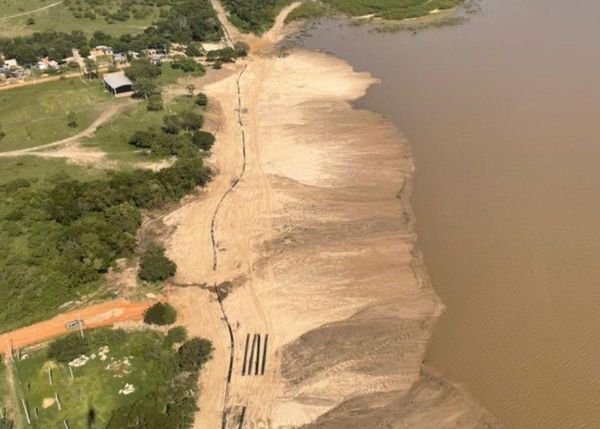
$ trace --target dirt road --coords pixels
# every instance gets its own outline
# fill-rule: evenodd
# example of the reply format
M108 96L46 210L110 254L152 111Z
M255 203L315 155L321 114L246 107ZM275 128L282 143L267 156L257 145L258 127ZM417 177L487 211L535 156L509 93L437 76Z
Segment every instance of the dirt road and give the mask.
M164 218L166 224L177 228L166 244L168 255L178 264L176 283L189 286L172 289L169 294L190 334L212 339L216 353L200 376L200 396L195 428L286 428L312 424L316 427L349 428L381 427L456 428L494 427L492 418L453 385L433 376L421 376L421 361L434 324L443 307L428 282L417 250L409 199L414 168L404 139L388 120L370 112L352 110L351 103L377 81L367 73L357 73L343 61L321 53L295 51L284 57L275 56L273 47L285 30L282 22L294 5L278 16L275 27L261 39L239 36L252 43L253 52L245 62L231 66L228 76L201 89L218 106L213 130L217 137L211 161L218 174L201 197ZM227 292L220 303L211 287L225 284ZM213 0L221 20L226 17L217 0ZM403 413L408 414L415 425L405 425ZM361 398L358 408L352 408L353 398Z
M111 301L60 314L48 320L9 332L0 335L0 350L5 356L10 353L11 348L15 350L24 346L40 343L70 331L66 327L66 323L75 320L82 320L86 329L107 326L120 322L141 320L144 312L153 302L149 301L133 302L120 300Z

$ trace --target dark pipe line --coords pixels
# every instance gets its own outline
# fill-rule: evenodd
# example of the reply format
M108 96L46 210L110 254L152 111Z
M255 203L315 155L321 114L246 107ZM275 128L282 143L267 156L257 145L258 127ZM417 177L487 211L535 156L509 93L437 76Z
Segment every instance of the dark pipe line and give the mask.
M264 375L266 366L267 351L268 343L268 339L269 335L267 333L265 336L264 344L263 355L261 371L260 375Z
M238 428L239 429L243 429L244 422L245 418L246 411L246 407L245 405L242 409L240 417L240 422Z
M257 353L255 365L255 375L258 375L259 373L260 356L261 346L261 336L262 335L258 334L258 338L256 346L256 353Z
M213 252L213 271L217 270L218 258L215 232L216 220L223 202L230 192L232 192L241 180L246 170L246 142L243 127L241 108L238 111L238 120L242 128L241 133L241 138L243 158L242 168L240 174L222 196L216 207L211 220L211 227L210 232L211 240L211 244ZM222 298L215 283L215 290L222 314L228 328L230 340L230 360L225 390L221 429L226 429L227 423L227 408L229 400L229 394L234 362L235 346L233 331L223 305ZM245 64L237 79L236 83L238 91L238 105L241 106L241 98L240 81L248 65Z
M256 346L257 334L254 334L252 343L251 348L250 355L248 363L248 375L251 375L252 371L252 365L254 357L255 347Z
M245 376L246 374L246 365L248 350L249 344L249 340L250 334L248 333L246 337L244 355L243 361L242 376Z

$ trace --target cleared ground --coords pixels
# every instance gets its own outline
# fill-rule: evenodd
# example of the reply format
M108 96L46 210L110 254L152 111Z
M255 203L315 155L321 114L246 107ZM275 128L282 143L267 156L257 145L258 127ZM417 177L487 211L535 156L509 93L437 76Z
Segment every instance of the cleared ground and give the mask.
M117 100L102 89L98 80L83 82L78 79L65 79L0 92L0 120L1 128L6 134L0 142L0 152L10 151L29 148L64 139L83 131L93 123L108 106L123 104L125 100ZM77 126L68 126L71 119L75 120Z

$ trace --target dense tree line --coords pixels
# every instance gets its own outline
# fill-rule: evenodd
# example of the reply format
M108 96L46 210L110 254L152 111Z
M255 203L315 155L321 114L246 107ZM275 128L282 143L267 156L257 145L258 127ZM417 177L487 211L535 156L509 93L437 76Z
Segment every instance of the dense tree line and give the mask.
M133 255L136 243L135 235L141 221L141 210L158 208L178 200L198 186L203 186L211 175L199 156L177 160L171 167L158 171L138 170L111 172L106 178L84 182L68 179L54 179L53 185L48 188L33 186L28 180L17 180L0 187L0 239L4 243L0 251L0 293L8 304L0 315L0 326L6 329L37 318L42 318L65 302L93 289L116 259Z
M285 0L224 0L223 2L230 13L230 19L232 23L242 30L248 32L261 33L272 26L279 10L291 1Z

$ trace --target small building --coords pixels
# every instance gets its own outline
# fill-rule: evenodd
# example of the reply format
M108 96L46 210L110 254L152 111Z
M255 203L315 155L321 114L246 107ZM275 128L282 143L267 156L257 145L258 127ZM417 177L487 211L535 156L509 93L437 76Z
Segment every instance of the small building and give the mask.
M111 56L113 55L113 51L112 47L107 46L103 45L98 45L90 51L90 56L94 57L105 56Z
M59 68L59 66L57 62L53 60L49 60L49 58L47 57L43 57L37 64L37 68L41 71L45 71L49 69L51 69L55 70Z
M4 60L4 66L8 68L16 68L18 67L18 63L16 59L8 59Z
M111 92L114 96L119 97L124 97L132 95L133 91L133 85L132 81L128 78L121 72L117 72L113 73L109 73L104 75L102 79L102 83L105 88Z

